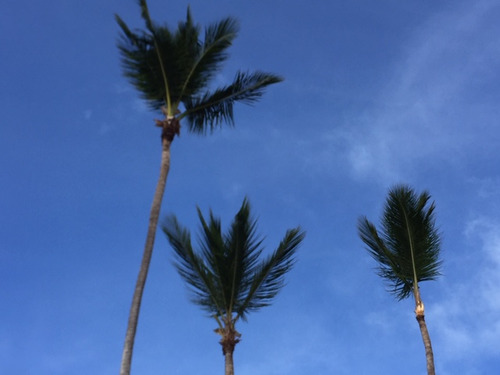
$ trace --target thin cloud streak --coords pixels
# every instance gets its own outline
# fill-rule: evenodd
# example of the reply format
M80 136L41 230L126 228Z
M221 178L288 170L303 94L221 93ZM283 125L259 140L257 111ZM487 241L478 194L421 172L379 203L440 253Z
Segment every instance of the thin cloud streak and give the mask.
M429 22L407 47L407 55L401 61L402 66L388 85L383 89L378 106L365 113L360 121L363 130L350 134L349 141L351 145L347 155L352 167L354 177L361 178L373 177L385 180L406 177L416 164L433 158L433 162L457 165L461 159L475 152L482 140L497 137L496 126L484 113L498 113L494 100L481 92L482 87L488 84L493 72L490 65L500 65L500 43L486 39L484 28L493 28L498 34L500 27L492 24L491 12L495 10L495 3L483 2L479 4L468 4L455 13L447 13L437 16ZM479 62L488 59L488 70ZM360 128L351 125L351 129ZM471 99L479 95L479 99Z
M496 219L482 217L472 220L467 225L464 235L476 257L483 260L480 267L473 273L464 262L460 263L460 269L454 271L464 276L459 281L449 286L448 298L429 307L428 312L435 327L436 347L446 361L460 361L463 356L473 357L484 356L496 356L500 355L498 340L500 336L500 291L498 287L500 283L500 224Z

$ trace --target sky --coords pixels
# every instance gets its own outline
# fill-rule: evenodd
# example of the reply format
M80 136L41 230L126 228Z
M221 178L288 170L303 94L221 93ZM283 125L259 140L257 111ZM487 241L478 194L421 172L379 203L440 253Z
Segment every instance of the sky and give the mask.
M171 166L161 215L175 214L195 237L198 229L197 206L206 214L211 208L225 228L248 196L267 252L275 249L287 229L300 225L307 233L284 288L272 305L252 314L236 328L243 334L233 356L237 375L372 374L426 374L425 354L411 299L398 302L376 274L375 265L357 234L356 223L362 214L378 224L388 189L403 182L419 192L427 189L436 205L436 222L442 237L442 277L420 285L438 375L496 374L500 366L500 104L500 2L492 0L417 1L257 0L252 2L190 0L193 19L203 26L231 15L240 21L241 31L230 50L230 59L216 78L216 85L230 82L237 70L261 70L282 75L286 81L269 88L258 104L235 107L235 128L225 126L206 137L190 134L185 127L172 146ZM162 114L151 112L122 75L116 43L119 33L113 14L118 13L132 28L143 26L135 0L85 1L67 0L5 0L0 13L1 78L0 175L0 375L118 374L131 298L141 258L151 204L160 164L160 134L153 121ZM224 366L215 322L189 300L189 292L172 265L173 251L159 230L143 301L133 359L132 374L221 374ZM174 26L185 17L188 1L148 0L152 19Z

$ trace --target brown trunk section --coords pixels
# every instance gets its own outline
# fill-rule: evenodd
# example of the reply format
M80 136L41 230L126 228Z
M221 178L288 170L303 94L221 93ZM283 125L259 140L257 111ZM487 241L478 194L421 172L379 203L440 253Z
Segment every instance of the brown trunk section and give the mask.
M132 356L142 297L146 281L153 250L154 243L161 205L166 185L167 178L170 166L170 146L175 134L178 134L179 124L178 119L172 119L159 122L163 125L162 144L162 152L160 169L160 173L150 213L149 225L141 264L131 305L123 352L120 370L120 375L130 375Z
M225 358L225 375L234 375L234 370L233 355L236 344L240 341L239 337L241 336L234 328L233 323L229 323L231 324L223 329L217 329L216 332L222 335L222 339L219 341L222 347L222 351Z
M225 375L234 375L234 369L233 356L233 352L229 352L229 351L224 354L225 356Z
M417 321L418 321L422 337L425 349L426 358L427 366L427 371L428 375L435 375L434 363L433 352L429 335L426 324L425 319L423 314L419 315L419 313L416 317Z

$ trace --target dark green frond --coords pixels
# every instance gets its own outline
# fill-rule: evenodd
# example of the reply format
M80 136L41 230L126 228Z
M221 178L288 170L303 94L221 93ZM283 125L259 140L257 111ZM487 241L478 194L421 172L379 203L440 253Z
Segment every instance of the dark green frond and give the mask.
M226 313L233 312L245 296L252 278L256 262L262 250L260 248L261 240L257 238L255 231L256 222L251 218L249 205L246 198L239 211L236 215L229 230L226 234L222 234L220 220L214 217L211 211L208 223L198 209L200 221L202 225L202 231L199 243L200 250L216 283L218 291L219 304L224 306Z
M372 223L365 218L361 218L358 224L358 231L361 239L365 243L370 254L378 263L378 274L389 282L392 292L400 299L406 298L412 293L416 283L421 281L432 280L439 276L441 263L439 259L440 243L439 233L435 227L434 210L434 204L429 204L430 196L427 192L417 195L410 187L402 185L390 190L384 211L380 234Z
M224 242L220 220L214 217L211 211L208 224L198 207L198 213L202 228L200 237L198 242L200 249L200 254L205 260L208 266L210 274L212 275L216 289L215 295L217 299L217 304L222 306L222 311L226 311L231 298L225 278L226 267ZM210 312L218 314L218 311L213 310Z
M136 34L135 34L130 30L126 24L121 18L119 15L115 14L115 19L122 31L124 35L122 36L125 40L126 41L132 43L136 42Z
M164 230L175 254L177 268L182 278L191 286L195 296L194 301L213 315L238 318L245 318L246 313L268 305L283 285L285 273L289 271L293 264L293 257L305 234L299 228L288 231L278 248L270 257L263 261L258 261L262 251L261 245L262 241L256 234L256 221L252 218L249 202L245 199L240 209L234 218L230 227L226 233L222 234L220 221L211 212L207 221L198 209L199 218L201 223L201 232L198 252L192 249L188 232L180 227L175 218L170 218Z
M122 31L122 36L117 43L121 56L122 67L124 74L135 88L140 92L142 97L146 100L153 109L158 109L166 103L166 91L163 76L162 67L160 63L156 52L154 39L152 35L142 31L132 32L120 17L116 15L116 20ZM168 44L170 36L167 30L163 30L161 37L165 40L163 44Z
M247 200L245 199L239 211L235 217L229 230L225 236L225 247L230 258L228 274L230 278L228 281L231 286L231 311L235 311L239 309L241 303L245 298L254 277L256 267L258 259L262 252L262 239L256 235L256 221L251 217L250 206Z
M174 37L175 42L173 50L162 52L162 58L165 63L170 85L170 89L172 93L172 100L177 105L181 102L183 97L187 95L192 95L192 92L186 94L185 89L186 84L190 79L191 72L201 52L202 47L200 40L200 26L193 23L189 7L185 22L179 22L177 31Z
M191 131L199 133L204 133L208 130L212 130L223 123L234 124L233 108L234 102L239 102L247 104L251 104L258 100L264 92L266 87L282 81L281 77L272 74L260 72L252 73L245 73L239 72L231 85L218 89L213 92L208 92L199 97L190 98L186 98L184 102L186 110L183 116L187 118Z
M272 255L265 260L261 262L255 271L251 285L246 297L239 306L238 315L245 320L247 312L253 311L269 305L272 300L284 285L284 276L292 267L294 263L294 256L298 248L305 236L305 232L298 228L287 231L286 235Z
M194 252L191 243L190 233L180 225L174 216L170 216L163 225L163 230L167 237L176 255L176 260L174 264L183 280L190 286L194 296L192 301L201 306L211 313L215 312L219 313L223 311L223 306L218 306L219 298L218 283L214 278L209 269L202 258Z
M149 15L146 0L138 0L141 7L141 14L146 24L146 31L131 32L124 22L116 15L117 21L124 34L118 44L122 59L124 74L142 95L152 109L159 110L163 105L172 106L169 111L173 112L177 109L185 82L191 71L193 65L198 58L201 48L199 40L199 26L194 25L189 11L185 22L180 22L176 31L172 32L167 25L161 26L154 24Z
M145 22L146 26L151 33L154 33L154 29L153 23L150 17L149 11L146 0L138 0L138 3L141 9L141 16Z
M358 227L358 232L363 242L367 245L367 249L369 253L378 263L377 274L384 279L385 279L388 285L389 291L399 296L400 299L407 297L407 291L411 291L412 283L407 281L407 277L401 272L401 268L396 258L387 248L384 241L380 237L374 225L368 221L366 217L359 218Z
M194 95L198 94L199 90L205 89L216 73L221 70L222 64L228 57L227 49L231 46L234 39L237 35L239 29L238 22L232 18L228 18L208 26L205 30L205 38L202 46L195 61L189 66L190 70L185 80L181 96L183 98L188 98Z

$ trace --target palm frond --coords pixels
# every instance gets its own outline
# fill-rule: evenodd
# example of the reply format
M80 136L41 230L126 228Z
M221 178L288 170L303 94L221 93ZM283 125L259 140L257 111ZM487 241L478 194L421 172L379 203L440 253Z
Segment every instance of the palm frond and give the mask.
M221 69L221 65L228 57L227 49L231 46L233 41L237 35L239 28L238 22L234 19L229 17L219 22L212 24L205 29L205 35L203 44L199 51L198 55L195 61L188 66L190 70L186 77L181 93L180 98L189 97L197 93L200 89L204 89L209 83L217 72Z
M227 253L229 266L228 273L229 278L228 283L231 287L231 296L230 307L232 311L238 307L248 291L254 275L258 259L262 252L262 239L256 235L256 220L251 217L250 205L246 198L245 198L241 207L236 215L228 232L225 236L225 248Z
M269 305L272 300L284 285L284 276L293 266L295 261L294 256L298 248L305 236L305 232L298 228L287 231L286 235L272 255L265 260L261 262L255 271L252 282L248 291L246 297L238 307L237 313L242 319L246 319L247 312L253 311Z
M215 217L211 211L208 224L198 207L198 214L201 224L202 232L198 241L202 256L207 264L210 273L214 282L216 289L216 297L219 305L222 307L221 312L227 312L231 297L227 280L225 245L221 228L221 224L219 219ZM211 311L219 315L219 311Z
M180 225L175 216L170 216L165 221L162 228L168 239L176 255L176 260L174 264L179 274L189 286L194 296L192 301L211 313L215 312L220 314L224 311L224 307L219 305L220 300L218 284L202 258L194 252L191 243L190 232Z
M152 33L154 33L155 29L149 13L149 11L146 0L138 0L138 5L140 6L141 10L141 16L145 22L147 29Z
M138 0L141 7L141 15L146 24L146 31L132 32L119 16L115 16L123 34L118 44L122 59L122 65L125 75L141 94L142 98L146 100L152 109L159 110L162 106L167 105L168 110L173 114L179 105L185 81L191 72L191 68L199 56L201 47L199 43L199 27L193 23L188 7L186 22L180 22L176 31L172 32L167 25L160 26L153 23L150 17L148 8L145 0Z
M230 315L246 294L249 286L258 257L262 250L260 246L262 241L258 239L255 233L256 222L251 219L249 205L246 198L234 219L228 233L222 235L220 220L214 217L211 211L208 223L198 209L199 218L202 225L202 233L199 243L202 255L205 260L211 274L216 281L219 303L224 306L224 311Z
M232 84L228 86L218 89L213 92L208 92L199 97L191 97L185 98L184 103L186 110L181 117L186 117L189 123L191 132L204 133L208 130L212 131L216 127L225 122L229 124L234 124L233 106L235 102L239 102L247 104L251 104L258 100L264 92L266 87L282 81L281 77L271 74L262 72L248 73L238 72Z
M408 283L406 275L403 274L397 258L388 250L383 239L379 235L376 228L366 217L361 217L358 222L358 232L363 242L367 245L367 249L369 253L376 261L378 265L377 270L377 274L386 281L389 292L399 295L401 290L411 290L412 283ZM406 293L402 294L406 296Z
M185 22L179 22L177 30L174 36L174 47L170 50L162 51L162 59L164 62L169 79L172 100L177 108L185 94L185 87L186 83L189 79L193 66L196 62L200 53L202 47L199 39L200 31L200 26L194 23L191 14L189 6L188 8ZM188 95L192 95L191 91Z
M145 22L146 26L150 33L154 48L154 52L157 59L157 64L161 73L161 80L163 87L164 95L158 99L158 97L153 101L155 108L156 108L160 99L166 103L166 106L169 116L176 112L176 106L172 107L172 95L169 82L168 71L163 56L163 49L169 47L168 43L160 44L160 37L166 33L170 38L170 32L167 27L161 28L155 27L151 19L146 1L147 0L139 0L139 4L141 8L141 15Z
M135 32L131 31L123 20L117 14L115 18L122 31L122 35L117 44L121 57L122 66L125 77L128 78L131 83L141 94L142 98L146 100L152 109L158 109L165 105L167 93L163 77L163 70L156 51L155 42L151 34L141 31ZM162 30L161 35L164 47L169 44L171 37L168 30Z
M390 190L382 219L382 227L380 235L374 225L365 218L360 219L358 225L358 231L370 254L378 263L378 274L385 279L391 287L390 291L395 294L399 300L409 296L420 281L433 280L440 275L441 260L439 260L440 246L439 233L435 227L434 210L434 204L429 204L430 196L426 191L417 196L413 189L404 185L399 185Z

